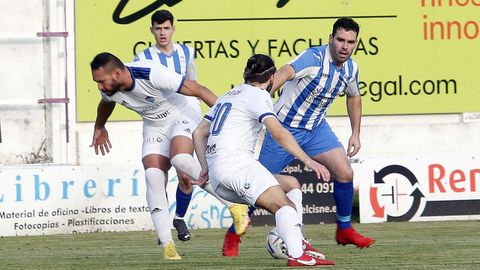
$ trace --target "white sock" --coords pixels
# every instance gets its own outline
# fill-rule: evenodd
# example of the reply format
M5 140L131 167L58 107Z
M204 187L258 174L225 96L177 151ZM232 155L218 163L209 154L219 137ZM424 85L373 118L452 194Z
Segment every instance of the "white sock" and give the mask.
M213 188L209 182L206 183L206 184L201 187L210 194L217 198L218 200L229 208L230 207L234 204L233 203L226 200L217 195L214 191Z
M198 179L201 171L201 167L199 161L191 155L186 153L181 153L176 155L170 159L170 163L177 169L183 172L189 176L194 179Z
M284 206L275 213L276 227L278 234L284 241L287 247L289 255L294 258L297 258L303 255L302 240L302 235L300 225L298 221L298 217L297 212L293 207L289 206Z
M152 221L156 231L158 239L161 241L162 246L166 246L169 242L173 242L170 223L169 221L168 202L166 194L165 181L165 177L164 172L157 168L149 168L145 170L146 186L146 196L147 202L151 215Z
M302 197L302 193L300 189L293 189L287 193L286 194L287 196L295 205L298 217L301 225L303 224L303 212Z

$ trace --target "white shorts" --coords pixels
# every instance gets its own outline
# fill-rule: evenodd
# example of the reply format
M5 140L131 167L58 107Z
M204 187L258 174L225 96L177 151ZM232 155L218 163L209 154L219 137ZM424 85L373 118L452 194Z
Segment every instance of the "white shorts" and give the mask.
M221 197L226 200L237 203L245 203L254 206L259 196L269 188L279 184L273 175L262 165L258 161L254 160L250 164L239 169L234 169L233 166L225 166L226 164L219 166L209 163L209 179L216 193Z
M174 137L179 136L185 136L192 139L192 134L200 122L200 118L196 120L188 116L184 116L168 125L158 127L146 125L143 126L143 135L142 154L142 158L150 154L159 154L168 158L169 158L170 147L171 141Z

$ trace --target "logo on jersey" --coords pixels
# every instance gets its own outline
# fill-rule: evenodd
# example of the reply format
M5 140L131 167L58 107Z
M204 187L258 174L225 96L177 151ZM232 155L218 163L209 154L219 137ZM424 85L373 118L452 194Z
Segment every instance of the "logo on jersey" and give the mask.
M127 101L123 100L122 99L121 105L125 106L129 104Z
M212 144L214 145L207 145L206 149L205 153L206 151L206 154L211 154L215 153L216 148L216 144Z
M315 101L316 97L320 95L320 94L323 89L323 87L319 86L312 91L309 94L305 99L306 102L309 103L313 103Z
M150 96L146 96L145 99L145 100L152 103L155 102L155 98Z
M160 105L161 104L153 104L155 105L151 105L147 107L142 108L140 111L141 114L144 114L149 111L157 109Z
M251 184L249 183L245 183L244 185L244 189L249 189L251 186Z
M162 142L162 138L160 137L147 137L149 138L145 138L143 143L147 144L150 143L160 143Z
M243 92L243 89L235 89L237 90L232 90L228 92L229 97L230 96L234 96L239 94Z
M155 118L156 119L162 119L166 117L171 113L167 110L168 111L165 111L161 113L156 115Z

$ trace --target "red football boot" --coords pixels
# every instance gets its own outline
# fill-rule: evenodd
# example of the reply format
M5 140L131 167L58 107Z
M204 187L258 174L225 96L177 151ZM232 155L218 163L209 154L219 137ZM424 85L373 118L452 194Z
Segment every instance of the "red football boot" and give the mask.
M227 230L224 240L222 251L223 256L227 256L231 257L238 256L239 252L238 248L239 244L241 241L239 236Z
M308 241L304 240L302 240L302 245L303 249L309 256L320 259L325 259L325 255L311 245Z
M315 258L311 256L309 256L305 251L302 256L298 258L293 258L289 256L287 264L289 266L307 266L326 265L335 265L335 262L330 260Z
M348 244L352 244L359 248L367 248L376 242L373 238L366 237L360 234L352 227L351 227L345 229L341 229L337 227L336 236L336 240L338 244L346 245Z

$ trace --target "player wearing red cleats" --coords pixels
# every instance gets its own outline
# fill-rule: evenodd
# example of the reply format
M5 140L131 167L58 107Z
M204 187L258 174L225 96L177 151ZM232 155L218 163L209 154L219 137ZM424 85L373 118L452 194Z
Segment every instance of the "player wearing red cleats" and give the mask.
M290 257L289 256L287 265L290 266L307 266L326 265L335 265L335 262L330 260L315 258L311 256L310 256L305 252L304 251L303 255L298 258L294 258Z
M347 244L351 244L355 245L359 248L367 248L376 242L373 238L366 237L360 234L352 227L341 229L337 227L336 236L336 240L338 244L347 245Z
M314 248L308 241L304 240L302 242L303 251L304 250L306 254L312 257L320 259L325 259L325 255L321 253L318 249Z
M238 256L239 252L238 248L239 244L241 241L239 236L227 230L224 240L222 251L223 256L233 257Z

